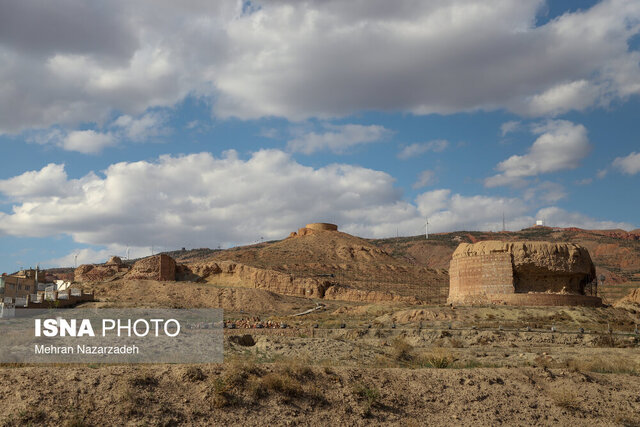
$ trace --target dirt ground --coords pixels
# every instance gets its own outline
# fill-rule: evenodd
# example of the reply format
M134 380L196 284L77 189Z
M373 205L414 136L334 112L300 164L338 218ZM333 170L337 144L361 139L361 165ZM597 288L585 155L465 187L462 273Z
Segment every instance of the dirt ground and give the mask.
M583 307L518 307L498 306L476 307L420 306L317 300L284 296L262 290L185 282L117 281L92 285L100 300L80 307L221 307L225 309L225 363L204 365L0 365L0 426L29 425L81 426L124 425L405 425L597 425L640 426L640 336L634 330L640 323L640 306L591 308ZM251 328L258 323L268 321L287 328ZM305 316L293 316L318 304L323 308Z
M204 365L0 365L0 426L27 425L251 425L535 425L640 425L640 337L632 333L568 332L575 320L557 321L566 331L452 327L408 321L391 328L387 325L331 327L332 322L350 317L340 311L359 313L360 321L399 317L408 310L387 307L353 306L315 315L315 319L297 321L285 329L225 329L225 363ZM496 307L459 310L449 317L459 320L540 315L548 310L530 308L522 314L515 308ZM608 313L605 309L579 309L575 318L628 321L624 311ZM423 311L421 316L442 317L449 307L410 309ZM559 319L574 309L556 309L545 315Z
M427 425L637 425L640 421L640 396L638 392L638 377L625 374L605 374L539 367L514 368L436 369L363 368L285 364L256 364L236 362L223 365L190 366L168 365L143 366L37 367L3 367L0 372L0 411L3 425L178 425L366 425L377 424L410 426Z

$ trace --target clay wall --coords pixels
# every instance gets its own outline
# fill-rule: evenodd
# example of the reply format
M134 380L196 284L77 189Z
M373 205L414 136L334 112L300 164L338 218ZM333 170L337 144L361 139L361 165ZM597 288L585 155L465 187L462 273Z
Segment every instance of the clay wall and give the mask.
M537 292L544 292L548 291L555 292L572 292L580 294L584 294L584 288L587 283L587 277L570 274L563 274L559 272L525 272L516 272L515 283L515 288L517 293Z
M334 224L326 223L310 223L305 226L305 228L313 230L338 231L338 226Z
M515 292L512 262L510 253L493 253L492 254L455 258L451 260L449 273L450 277L449 299L453 301L465 296L496 294L509 294Z
M164 280L171 281L175 280L176 272L176 266L175 262L172 258L162 253L159 257L159 276L158 280Z

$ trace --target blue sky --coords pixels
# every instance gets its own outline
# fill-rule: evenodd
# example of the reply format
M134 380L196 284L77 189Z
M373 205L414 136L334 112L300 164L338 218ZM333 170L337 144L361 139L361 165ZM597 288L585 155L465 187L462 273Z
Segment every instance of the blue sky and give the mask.
M521 229L542 218L551 226L639 229L640 146L638 124L640 105L640 3L619 1L585 2L504 1L499 4L458 0L439 5L413 1L283 2L166 4L117 2L99 5L77 0L67 0L51 11L49 4L31 0L0 7L0 142L0 271L12 272L23 266L53 266L102 261L111 254L141 256L154 251L184 247L225 247L281 237L310 221L337 222L344 231L367 237L419 234L428 216L432 231L500 230L504 213L508 229Z

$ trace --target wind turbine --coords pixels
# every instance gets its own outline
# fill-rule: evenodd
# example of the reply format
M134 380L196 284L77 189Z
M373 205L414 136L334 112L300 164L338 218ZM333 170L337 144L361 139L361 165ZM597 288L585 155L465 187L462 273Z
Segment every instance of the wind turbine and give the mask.
M429 227L428 217L426 217L425 228L425 238L428 239L429 237Z

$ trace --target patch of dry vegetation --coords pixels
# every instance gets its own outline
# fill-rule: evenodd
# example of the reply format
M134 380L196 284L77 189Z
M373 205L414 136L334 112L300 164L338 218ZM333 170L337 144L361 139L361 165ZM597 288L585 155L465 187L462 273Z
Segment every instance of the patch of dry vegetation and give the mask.
M576 411L580 409L580 400L578 395L573 388L566 386L562 386L560 387L555 387L550 390L549 394L553 402L559 407L573 411Z
M567 361L567 367L571 370L577 372L589 372L608 373L625 374L640 375L640 367L638 363L623 357L609 357L605 358L599 357L594 357L596 358L580 359L572 358Z

